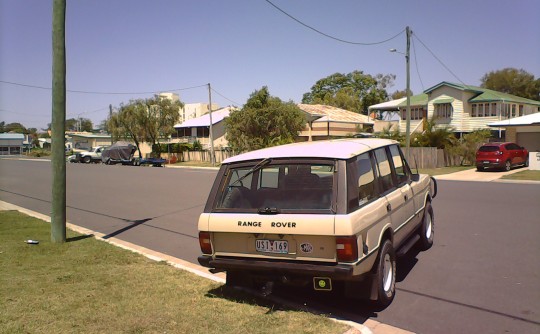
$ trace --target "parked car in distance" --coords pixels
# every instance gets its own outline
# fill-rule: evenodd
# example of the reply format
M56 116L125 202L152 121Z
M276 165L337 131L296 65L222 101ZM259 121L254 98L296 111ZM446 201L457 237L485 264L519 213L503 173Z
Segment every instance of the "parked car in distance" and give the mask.
M101 155L103 151L103 150L107 148L107 146L97 146L88 151L84 151L76 153L76 159L78 162L87 163L93 162L98 163L96 162L101 162Z
M523 166L527 167L529 163L528 160L528 151L523 147L521 147L514 143L508 142L499 143L493 142L495 143L488 143L481 146L476 153L476 166L478 171L482 171L489 168L502 169L508 171L512 169L512 167L519 166Z
M308 142L273 147L246 153L226 159L222 164L198 223L200 247L203 254L198 259L199 263L214 272L226 271L226 284L234 286L263 287L263 294L269 294L274 284L304 285L320 291L343 290L346 297L370 299L382 308L388 306L394 298L396 277L396 256L403 255L416 245L425 250L432 246L434 233L434 217L431 203L436 194L436 183L427 175L412 174L397 141L385 139L364 138Z

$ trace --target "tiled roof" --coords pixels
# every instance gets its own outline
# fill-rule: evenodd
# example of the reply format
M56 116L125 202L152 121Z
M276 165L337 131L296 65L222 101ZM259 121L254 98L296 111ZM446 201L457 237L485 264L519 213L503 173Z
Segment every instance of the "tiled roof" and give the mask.
M346 110L332 106L322 105L298 104L298 107L303 111L314 118L314 122L334 122L362 124L373 124L373 122L368 117L368 116Z

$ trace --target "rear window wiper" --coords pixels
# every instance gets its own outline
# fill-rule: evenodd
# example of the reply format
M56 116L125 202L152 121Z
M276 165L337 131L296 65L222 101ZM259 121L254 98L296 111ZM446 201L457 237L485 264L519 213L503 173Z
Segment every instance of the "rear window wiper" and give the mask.
M247 173L238 179L230 185L228 186L231 187L232 187L243 180L250 175L259 170L271 162L272 159L268 158L266 158L262 160L250 169L249 169Z

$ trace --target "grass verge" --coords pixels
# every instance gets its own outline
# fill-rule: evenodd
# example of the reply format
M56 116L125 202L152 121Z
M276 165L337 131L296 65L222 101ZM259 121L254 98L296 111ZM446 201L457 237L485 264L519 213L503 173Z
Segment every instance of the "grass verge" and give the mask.
M466 170L474 168L473 166L451 166L453 167L432 168L420 168L419 171L422 174L427 174L432 176L439 175L449 174L452 173ZM413 173L417 170L413 169Z
M519 180L525 180L540 181L540 170L527 170L523 171L507 175L505 175L501 177L502 179Z
M83 236L68 230L68 241L64 244L54 244L50 242L50 226L42 221L14 211L0 211L0 307L0 333L203 333L344 333L349 327L334 322L324 317L286 308L257 298L159 262L154 262L142 256L116 247L88 236ZM40 240L38 245L25 244L26 239Z

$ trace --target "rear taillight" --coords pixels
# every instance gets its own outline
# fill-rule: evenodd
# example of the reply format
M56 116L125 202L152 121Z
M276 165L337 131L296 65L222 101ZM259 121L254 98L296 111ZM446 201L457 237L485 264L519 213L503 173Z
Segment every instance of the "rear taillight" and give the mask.
M336 246L337 260L340 262L355 262L358 258L358 251L357 236L348 236L346 237L336 237Z
M199 232L199 241L201 250L203 254L212 254L212 246L209 232Z

